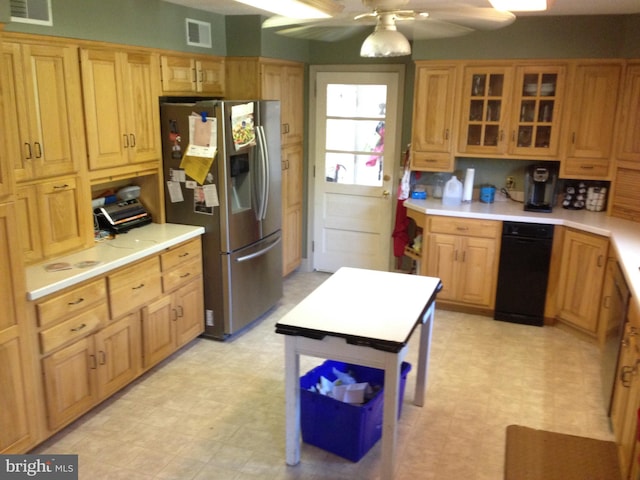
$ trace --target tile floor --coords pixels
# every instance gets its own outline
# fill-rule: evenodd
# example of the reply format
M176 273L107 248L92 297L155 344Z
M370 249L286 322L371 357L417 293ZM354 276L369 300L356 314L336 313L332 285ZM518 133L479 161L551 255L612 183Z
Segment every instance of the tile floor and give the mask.
M32 453L79 453L80 480L132 480L173 479L177 480L378 479L380 442L358 463L354 463L303 443L301 464L287 468L284 459L283 336L274 333L274 322L328 276L320 273L295 273L285 281L285 296L270 315L235 340L224 343L198 339L33 451ZM435 319L426 404L422 409L412 404L415 373L409 373L398 437L397 479L478 480L501 480L503 476L505 429L510 423L609 440L613 439L604 410L599 378L599 352L596 346L556 327L539 328L500 322L484 317L438 310ZM323 360L303 356L300 371L304 373ZM411 345L407 360L415 365L417 346Z

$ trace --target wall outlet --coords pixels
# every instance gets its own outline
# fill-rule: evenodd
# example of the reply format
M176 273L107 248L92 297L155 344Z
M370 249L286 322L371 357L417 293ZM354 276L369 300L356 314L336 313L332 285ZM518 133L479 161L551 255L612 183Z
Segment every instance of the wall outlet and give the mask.
M509 191L511 191L515 189L515 180L513 176L507 176L506 179L505 184L505 188Z

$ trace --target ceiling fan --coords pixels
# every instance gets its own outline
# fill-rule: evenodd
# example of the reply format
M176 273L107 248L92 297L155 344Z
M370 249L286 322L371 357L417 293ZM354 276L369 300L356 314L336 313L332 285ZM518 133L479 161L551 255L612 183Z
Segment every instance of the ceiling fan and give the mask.
M339 41L375 26L374 31L364 42L361 51L361 56L372 57L383 57L408 55L412 52L407 38L420 40L453 37L467 34L477 30L490 30L504 27L512 23L516 18L513 13L488 7L476 7L461 3L443 2L442 6L426 10L405 8L410 0L362 0L362 7L355 9L345 9L339 14L327 19L297 19L281 16L275 16L264 21L262 27L283 35L310 40Z

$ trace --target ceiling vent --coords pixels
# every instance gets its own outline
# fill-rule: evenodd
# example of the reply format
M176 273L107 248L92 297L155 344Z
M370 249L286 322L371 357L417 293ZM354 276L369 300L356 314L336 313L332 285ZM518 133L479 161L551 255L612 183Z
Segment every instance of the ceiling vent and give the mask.
M53 26L51 7L51 0L10 0L11 21L16 22L27 23L40 25Z
M186 31L187 45L207 48L211 48L212 45L211 40L211 24L209 23L187 18L186 19Z

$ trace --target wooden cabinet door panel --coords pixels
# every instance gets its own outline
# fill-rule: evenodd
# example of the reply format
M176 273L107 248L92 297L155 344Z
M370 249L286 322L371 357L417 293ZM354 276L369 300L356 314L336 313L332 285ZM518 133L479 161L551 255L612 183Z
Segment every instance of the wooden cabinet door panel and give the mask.
M176 291L175 296L175 307L177 315L176 324L176 334L177 348L187 343L192 340L204 331L204 306L202 277L198 277L197 279L188 284Z
M183 92L196 91L196 77L195 62L193 59L179 56L167 56L163 55L161 58L162 80L162 90L165 92Z
M566 231L563 247L560 274L559 315L561 319L565 320L593 334L597 334L598 309L604 278L608 248L608 240L603 237L570 230Z
M175 349L175 321L177 317L177 313L173 307L171 296L165 296L146 306L142 310L142 332L143 358L143 367L148 368L162 360L172 353Z
M463 265L463 274L459 280L459 299L466 303L475 304L485 306L492 308L494 303L493 280L494 265L497 256L495 240L470 237L464 239L462 249L462 259L459 258Z
M21 452L31 441L30 423L28 416L26 392L28 385L22 360L27 353L24 348L22 339L16 335L15 329L5 330L0 329L0 384L3 388L0 388L0 453Z
M282 197L283 249L283 275L287 275L300 266L302 255L302 155L302 144L285 146L282 150Z
M636 162L637 167L640 168L640 131L640 64L636 63L627 66L624 88L624 94L622 104L620 110L620 120L619 118L620 130L619 140L617 143L617 156L619 160L625 160Z
M81 222L87 219L86 211L82 209L83 203L77 177L67 177L41 183L37 185L40 226L40 231L44 253L47 257L67 252L79 247L83 244L85 231Z
M96 377L97 360L94 354L93 339L89 336L47 357L42 360L47 407L49 428L54 429L75 418L93 406L97 400Z
M92 50L82 49L81 54L82 76L83 80L85 119L88 142L89 168L96 169L126 164L125 147L125 140L127 132L124 111L124 97L123 86L120 76L118 54L112 50Z
M456 283L458 276L459 265L456 260L456 255L459 249L459 242L456 236L436 234L429 234L428 255L428 275L440 278L442 282L443 288L438 294L439 299L444 300L456 300Z
M225 75L224 62L221 60L204 60L200 59L196 61L196 68L198 77L197 86L197 91L203 93L207 93L218 96L223 96L225 91Z
M43 254L39 223L38 204L38 197L35 185L21 185L17 187L16 198L16 209L18 213L18 234L25 263L29 264L37 262L43 258Z
M25 72L25 89L29 114L30 154L33 165L31 173L33 177L45 177L75 172L77 168L76 161L84 156L84 133L81 101L82 95L76 47L24 44L23 49Z
M128 315L104 328L94 336L97 362L98 366L98 393L100 398L105 398L118 390L133 380L137 375L141 366L140 343L140 316L139 311Z
M453 134L453 119L456 78L456 67L419 66L416 76L413 122L412 149L421 152L431 152L450 153Z
M157 69L158 61L158 56L154 54L144 54L122 53L122 62L127 124L126 133L129 137L128 143L129 161L133 163L146 161L159 160L161 156L161 143L158 125L160 124L158 102L159 91L158 86L160 82Z

